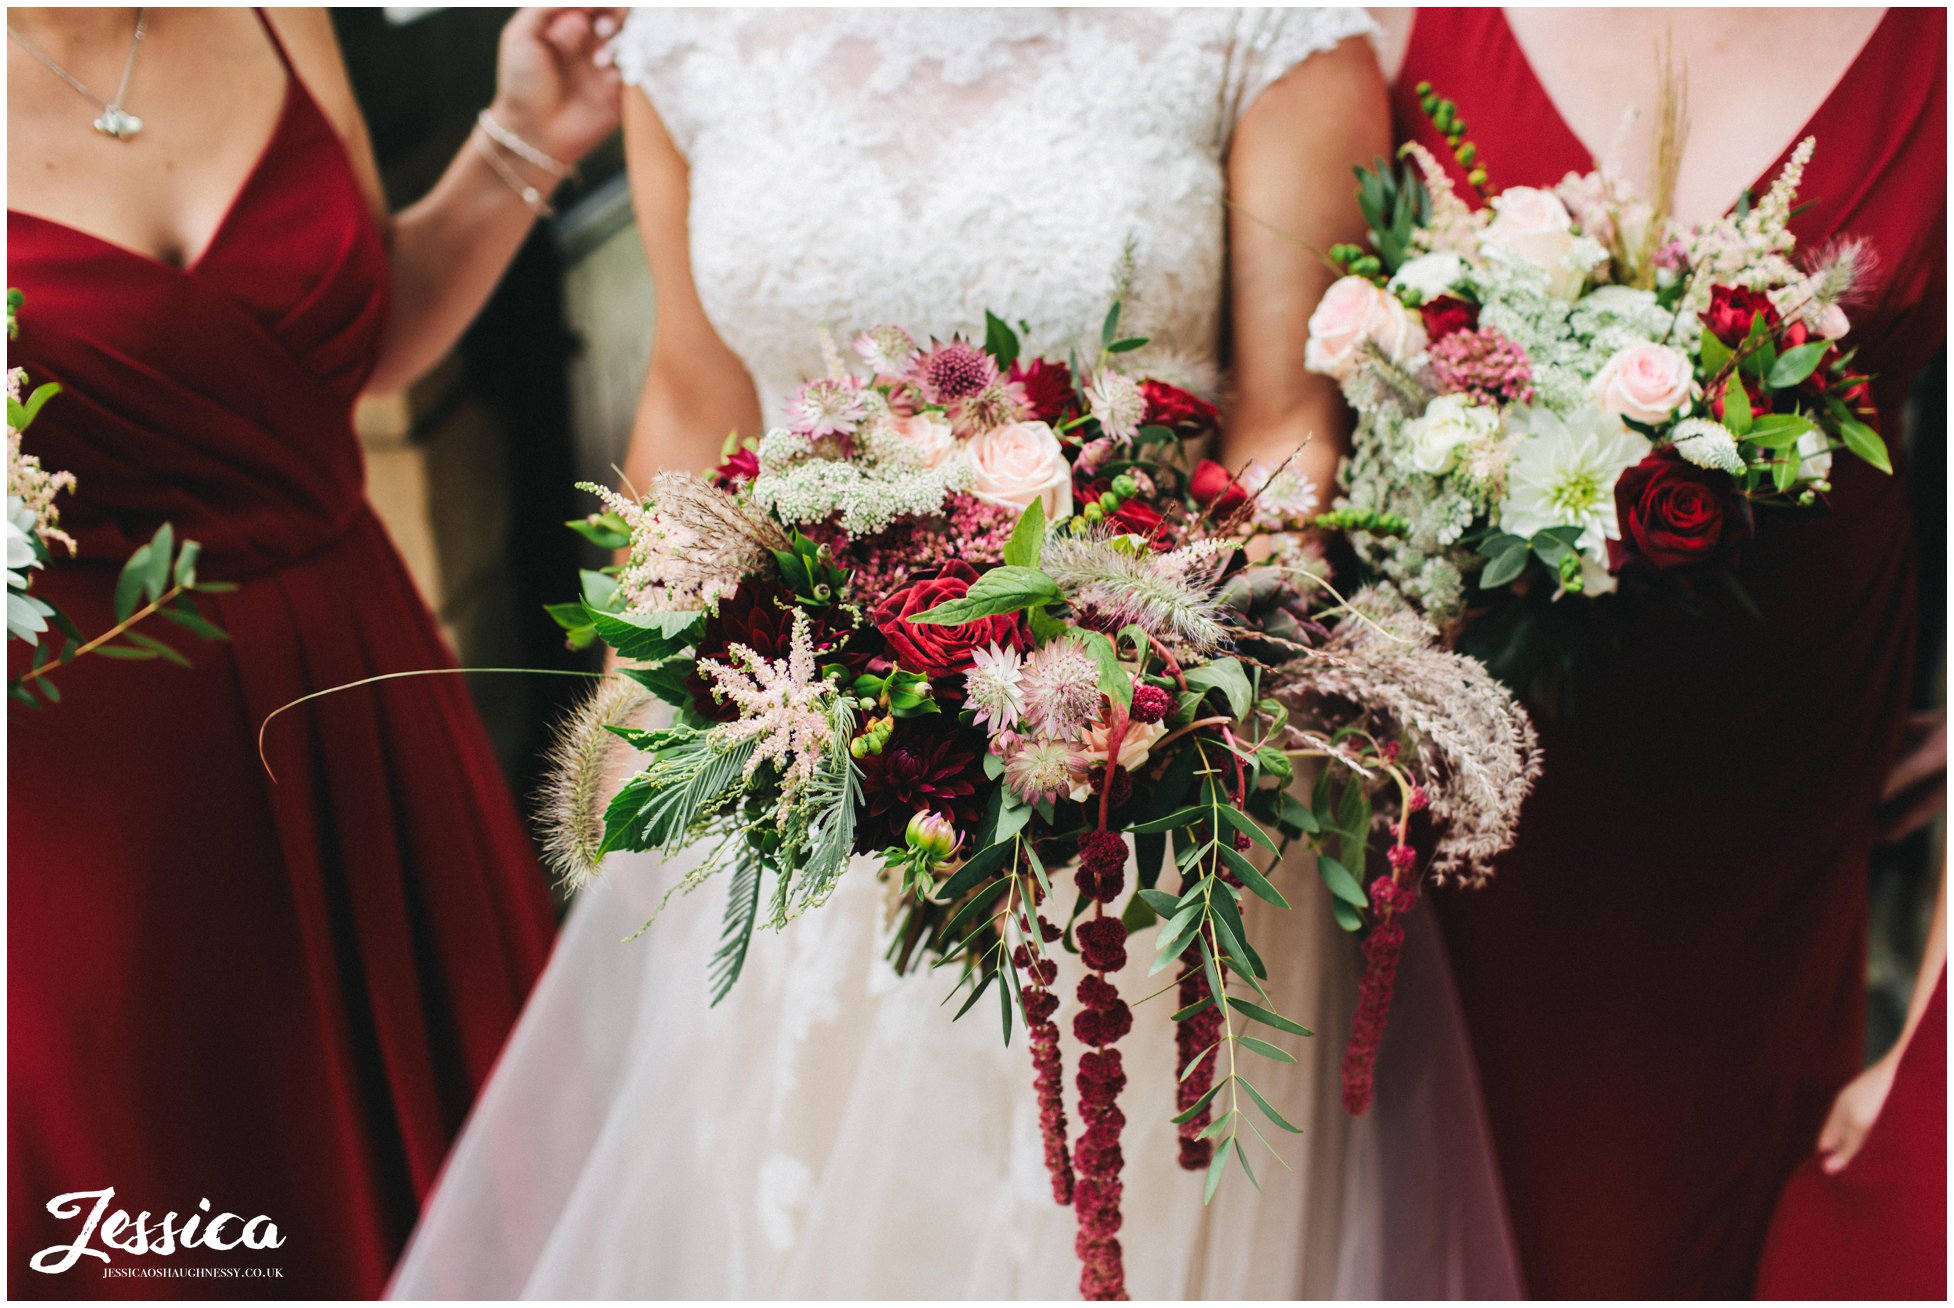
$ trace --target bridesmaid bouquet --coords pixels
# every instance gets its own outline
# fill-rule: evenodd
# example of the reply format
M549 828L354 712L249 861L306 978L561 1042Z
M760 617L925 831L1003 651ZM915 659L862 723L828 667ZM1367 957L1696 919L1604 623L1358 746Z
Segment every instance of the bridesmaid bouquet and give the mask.
M1300 888L1279 883L1285 850L1307 844L1340 924L1365 936L1368 977L1346 1064L1346 1104L1364 1112L1402 929L1421 871L1477 883L1507 843L1539 759L1531 722L1472 660L1438 649L1431 627L1385 594L1336 595L1301 532L1370 521L1363 513L1318 514L1316 488L1288 467L1231 473L1193 450L1216 429L1216 409L1193 393L1120 366L1145 341L1120 336L1115 304L1091 366L1023 355L1016 331L990 315L986 340L921 343L892 325L866 331L787 401L789 425L729 454L714 477L660 473L640 503L589 485L610 507L582 529L628 557L554 612L574 640L600 639L628 663L623 684L599 693L563 739L553 853L573 883L613 850L708 850L674 891L723 875L729 889L723 941L711 963L715 1003L737 980L755 933L823 904L859 854L877 858L892 906L889 957L897 968L954 967L964 1013L993 992L1006 1042L1021 1021L1030 1045L1055 1199L1077 1209L1083 1294L1123 1298L1119 1245L1121 1041L1136 1017L1112 983L1144 928L1156 928L1147 969L1177 994L1179 1081L1181 1165L1206 1171L1210 1198L1232 1156L1253 1180L1245 1137L1295 1129L1250 1081L1247 1056L1294 1062L1278 1041L1311 1033L1272 1007L1242 909L1247 895L1283 909ZM1070 1008L1084 1130L1074 1141L1065 1122L1055 950L1077 953L1087 970ZM604 741L616 736L642 752L636 771L610 794ZM631 725L640 688L678 711L662 730ZM1291 790L1299 758L1322 764L1311 790ZM1268 561L1251 565L1243 546L1267 540Z
M224 639L224 633L198 612L191 595L232 589L226 584L197 581L198 543L186 540L178 547L168 523L130 557L119 579L115 596L117 626L90 640L55 606L30 592L34 573L49 561L57 544L73 556L77 542L61 528L56 496L75 489L73 473L50 471L22 448L23 436L45 404L61 391L55 382L28 389L24 369L6 370L8 460L6 521L7 637L33 647L32 663L24 674L9 679L9 696L30 708L59 701L60 695L49 674L86 654L125 659L163 658L187 666L186 658L170 645L133 627L156 613L206 639ZM7 332L10 340L17 335L17 315L23 297L12 289L7 296ZM40 639L52 626L64 639L58 650Z
M1763 197L1712 223L1687 230L1666 219L1667 199L1643 200L1607 170L1568 176L1550 190L1516 187L1494 193L1454 107L1421 85L1417 91L1489 206L1469 208L1435 158L1415 143L1404 146L1405 165L1357 171L1370 248L1343 246L1329 252L1344 271L1310 319L1307 366L1337 379L1360 416L1340 507L1374 517L1350 533L1362 559L1385 582L1444 628L1511 593L1602 596L1629 579L1687 584L1704 576L1735 588L1734 559L1756 533L1760 510L1815 511L1826 500L1834 456L1842 451L1891 472L1865 376L1854 370L1844 303L1868 263L1864 248L1849 243L1802 262L1786 225L1815 142L1803 140ZM1679 152L1680 128L1668 134L1670 160Z

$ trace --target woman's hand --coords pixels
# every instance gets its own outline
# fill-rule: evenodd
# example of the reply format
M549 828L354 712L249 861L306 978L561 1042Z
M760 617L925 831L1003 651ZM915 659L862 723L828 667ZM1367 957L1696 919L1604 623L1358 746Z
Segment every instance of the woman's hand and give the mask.
M1868 1067L1840 1091L1820 1132L1818 1146L1822 1170L1828 1175L1835 1175L1844 1169L1860 1151L1892 1088L1899 1055L1896 1050Z
M623 10L615 8L529 8L519 10L504 28L500 40L496 97L489 111L499 124L562 162L575 164L619 127L620 118L620 74L612 62L609 44L620 28Z
M1888 775L1881 796L1881 806L1878 816L1880 839L1890 842L1901 840L1922 827L1945 806L1945 779L1947 764L1946 714L1944 710L1911 714L1900 758Z

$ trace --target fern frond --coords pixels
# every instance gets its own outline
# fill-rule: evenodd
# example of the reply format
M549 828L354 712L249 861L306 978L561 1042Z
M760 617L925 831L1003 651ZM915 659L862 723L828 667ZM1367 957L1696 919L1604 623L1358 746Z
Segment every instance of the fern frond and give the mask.
M739 859L730 887L720 944L709 964L710 1004L716 1006L729 992L741 974L756 924L763 865L760 855L748 847Z

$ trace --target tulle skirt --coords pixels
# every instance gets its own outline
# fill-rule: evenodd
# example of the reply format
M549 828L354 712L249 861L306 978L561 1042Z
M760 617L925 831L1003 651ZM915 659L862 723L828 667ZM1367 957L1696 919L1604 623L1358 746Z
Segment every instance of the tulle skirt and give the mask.
M827 905L753 941L743 976L723 1004L709 1009L705 971L720 931L724 884L672 899L650 930L630 940L689 864L689 858L617 857L572 912L553 960L449 1164L390 1290L395 1298L1068 1298L1076 1296L1075 1216L1052 1202L1022 1026L1005 1047L999 1008L989 994L956 1023L950 970L898 978L883 960L884 890L870 861L858 860ZM1272 1000L1319 1035L1284 1040L1299 1060L1290 1066L1253 1058L1255 1084L1303 1133L1267 1131L1286 1163L1251 1142L1261 1193L1232 1171L1211 1206L1202 1207L1202 1175L1177 1167L1172 989L1138 1006L1126 1040L1124 1252L1133 1298L1509 1297L1519 1292L1474 1084L1437 955L1417 943L1407 949L1406 1010L1385 1056L1406 1071L1366 1119L1349 1119L1339 1106L1339 1060L1355 997L1358 951L1335 925L1305 857L1288 869L1293 910L1250 904L1250 933L1270 967ZM1147 931L1136 936L1120 987L1130 1003L1158 990ZM1068 1029L1078 961L1061 955L1060 1017L1070 1098L1078 1048Z

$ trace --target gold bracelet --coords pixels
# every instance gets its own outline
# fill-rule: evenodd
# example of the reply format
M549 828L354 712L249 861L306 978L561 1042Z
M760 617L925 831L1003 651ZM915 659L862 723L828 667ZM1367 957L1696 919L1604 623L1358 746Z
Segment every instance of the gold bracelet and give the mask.
M477 151L504 184L538 217L546 218L553 217L555 212L542 192L522 179L510 166L497 155L493 146L485 136L471 133L470 138Z

